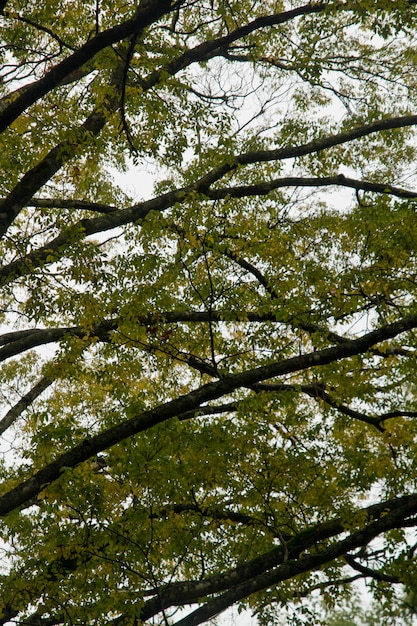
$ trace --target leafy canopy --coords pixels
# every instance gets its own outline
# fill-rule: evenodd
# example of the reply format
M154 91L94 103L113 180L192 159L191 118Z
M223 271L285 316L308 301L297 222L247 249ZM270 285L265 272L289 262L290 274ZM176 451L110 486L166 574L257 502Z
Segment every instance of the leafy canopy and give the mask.
M232 605L250 608L261 624L280 623L285 608L294 623L319 623L325 612L313 607L318 596L330 607L344 607L357 580L363 580L376 597L382 621L395 624L415 593L417 502L417 319L416 42L417 12L414 1L141 0L137 5L116 0L24 3L1 1L0 161L1 471L0 513L1 521L0 624L137 626L144 623L190 626L205 623Z

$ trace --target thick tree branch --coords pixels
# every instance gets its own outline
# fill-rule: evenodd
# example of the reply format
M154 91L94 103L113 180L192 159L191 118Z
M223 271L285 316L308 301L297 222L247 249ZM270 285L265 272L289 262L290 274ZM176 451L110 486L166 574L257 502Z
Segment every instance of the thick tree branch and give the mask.
M177 203L184 202L190 193L197 191L207 196L210 186L239 165L251 164L286 159L321 151L383 130L399 128L415 125L417 121L417 116L405 116L380 120L349 131L312 141L302 145L266 151L251 152L236 156L230 159L222 165L215 168L191 185L163 194L148 201L95 218L85 219L72 226L70 231L62 232L54 239L44 246L9 264L0 269L0 284L4 284L14 277L21 275L45 262L46 258L53 253L66 246L73 236L74 230L78 230L85 236L109 230L142 219L152 210L161 212ZM7 206L7 210L3 217L6 226L15 214L16 210L20 210L24 204L28 202L37 189L32 187L30 193L22 181L18 185L19 189L11 193L19 196L16 207ZM51 154L53 164L57 155ZM33 170L28 176L34 178Z
M147 600L141 610L140 619L144 622L169 607L195 603L204 598L238 585L243 586L271 573L276 574L276 568L289 562L295 566L301 555L314 548L314 554L324 544L320 551L327 550L328 540L346 532L345 524L340 517L307 528L294 535L284 535L288 552L288 559L283 563L283 547L279 546L231 569L199 580L178 581L144 592L144 596L154 596ZM382 520L389 512L396 513L396 527L407 525L409 517L417 510L417 495L409 495L381 502L359 510L359 518L367 517L367 523ZM156 517L163 516L172 510L181 515L191 511L206 516L247 524L258 523L256 519L238 512L206 509L184 505L174 505L166 509L161 508L151 514ZM61 579L87 563L92 557L91 552L83 553L77 552L76 557L58 558L51 561L48 566L48 579L53 581ZM114 626L121 626L129 619L129 615L122 615L109 622ZM8 607L7 616L9 620L19 613L11 607ZM42 613L38 611L39 624L47 623L42 618ZM108 541L108 536L103 535L103 547ZM366 537L365 542L355 547L363 547L370 540ZM56 617L53 623L59 623L59 616ZM349 555L345 559L350 564ZM362 533L363 529L355 533ZM386 529L381 529L378 534ZM370 572L364 574L369 576Z
M35 102L59 85L89 61L101 50L117 42L138 34L171 10L171 0L142 0L133 17L123 23L99 33L71 55L64 59L50 70L44 77L21 90L7 96L7 100L0 113L0 133L4 131L21 113ZM260 29L282 24L301 16L322 12L328 6L325 2L310 3L292 10L258 18L224 36L203 43L185 52L171 62L164 68L155 72L142 82L148 88L159 82L162 71L172 75L191 64L205 60L223 53L234 42Z
M281 313L275 310L261 314L249 311L211 310L210 314L206 311L193 311L164 311L147 315L137 315L136 320L137 324L150 328L179 323L195 323L220 322L225 324L233 322L241 324L265 322L275 324L290 324L295 328L300 328L310 333L318 333L334 344L341 344L350 339L332 332L326 328L312 323L300 322L295 318L288 318L285 312ZM57 342L68 336L83 338L87 333L86 329L80 326L42 329L29 329L11 332L0 335L0 362L39 346ZM87 332L90 337L104 342L111 341L111 332L117 332L118 326L124 320L116 318L101 321ZM373 350L375 354L383 357L392 354L409 354L400 348L388 348L382 352L377 349ZM200 365L209 365L201 362Z
M245 323L242 317L244 313L247 322L264 322L277 323L281 322L275 312L259 314L255 312L237 312L230 311L212 310L209 317L208 311L165 311L158 313L146 315L137 315L136 320L137 324L150 328L167 324L182 323L204 323L209 321L226 323L230 321ZM66 336L86 337L86 329L80 326L42 329L29 329L7 333L0 335L0 361L6 360L11 357L36 347L50 343L58 342ZM97 338L101 341L110 341L111 333L117 331L119 324L124 321L117 318L102 321L87 332L91 338Z
M206 61L216 56L224 56L229 47L234 43L261 29L281 25L302 16L323 12L328 5L324 2L318 2L313 4L309 3L290 10L270 15L260 17L232 31L225 35L212 40L206 41L186 51L170 62L164 68L153 73L143 81L145 85L153 85L160 80L161 71L167 72L168 74L173 75L191 64Z
M11 357L36 347L50 343L59 341L66 336L84 337L87 332L80 327L63 327L54 329L34 329L9 333L0 337L0 345L4 344L0 351L0 361L6 360ZM115 328L113 322L104 322L94 330L94 335L103 341L109 341L109 332Z
M331 363L365 352L374 345L417 327L417 316L410 316L392 324L382 327L354 340L347 340L340 345L276 362L239 373L226 376L218 381L209 383L173 400L139 414L103 432L88 438L72 449L66 452L22 483L0 497L0 515L3 516L21 506L39 494L41 490L59 478L64 470L68 471L86 460L121 441L170 419L192 410L197 410L201 404L220 398L240 388L247 387L274 377Z
M284 547L278 546L228 571L213 575L201 580L178 582L172 583L153 592L154 597L148 600L141 610L140 619L145 621L156 615L163 609L195 603L204 598L229 589L232 593L238 591L239 600L255 592L304 572L315 569L339 556L342 556L355 548L364 546L372 539L386 530L404 525L409 517L417 512L417 495L412 495L393 499L361 509L358 513L365 514L367 518L367 525L353 532L345 543L341 541L328 547L328 540L347 531L343 521L339 518L315 525L292 536L285 537L289 557L284 561ZM204 621L216 614L207 615L207 610L219 606L219 613L238 600L231 600L229 591L221 596L207 600L204 610ZM129 617L124 615L116 618L111 622L113 626L122 626ZM392 515L387 525L383 522L385 515ZM337 556L330 556L328 552L339 550ZM192 615L203 615L198 608ZM189 621L184 624L195 624L202 623ZM314 547L314 551L311 555L307 552ZM218 605L219 598L224 600ZM304 553L308 555L299 557Z
M350 533L346 538L296 560L290 559L271 570L251 579L237 584L221 595L213 599L208 600L202 607L194 611L186 617L176 622L174 626L196 626L214 617L227 608L252 594L263 590L302 573L317 569L323 565L336 559L357 548L365 545L379 535L394 528L400 528L406 519L417 512L417 497L412 495L410 500L397 508L387 507L386 514L358 530Z
M75 52L64 59L46 73L44 77L33 84L5 107L0 114L0 133L4 131L23 111L56 87L70 74L80 68L94 57L99 51L141 31L161 18L166 13L170 11L171 0L142 0L137 8L133 17L122 23L99 33Z
M199 180L198 190L207 194L213 184L241 165L248 165L260 163L285 160L319 152L340 145L386 130L392 130L415 126L417 122L417 115L408 115L404 116L385 118L347 131L321 138L296 146L285 146L281 148L249 152L233 156L226 162L214 168Z
M119 99L120 67L114 73L110 86L111 91L102 102L87 118L82 125L73 129L70 140L65 140L56 145L40 162L25 174L6 198L0 204L0 237L2 237L24 206L29 204L32 197L62 166L76 155L82 145L101 132L108 120L110 115L116 111L120 103Z
M4 532L0 625L13 621L41 626L90 622L121 626L157 621L188 626L207 621L235 602L261 613L279 600L289 605L313 590L371 577L377 586L405 580L417 546L409 547L407 529L417 528L417 493L411 493L406 461L411 458L415 417L412 382L417 332L415 245L413 214L417 191L395 185L413 159L417 120L414 110L412 51L416 0L370 6L366 21L361 1L325 0L262 4L256 7L204 0L139 0L131 7L115 3L113 12L99 0L78 8L62 7L62 21L46 7L8 15L0 1L6 24L0 55L4 56L0 130L6 130L0 220L0 288L4 293L0 321L13 324L0 335L0 361L5 387L0 435L13 425L7 435L0 509ZM123 126L141 146L133 165L161 182L152 199L129 205L112 181L112 169L129 165ZM343 189L355 192L361 212L345 206L338 212L320 199ZM360 509L358 497L375 498L375 490L400 496ZM315 124L314 112L337 98L350 113L343 118L329 106ZM368 168L374 172L370 181L343 176L344 167ZM41 372L37 355L48 343L57 354ZM304 170L305 176L280 175L285 160ZM344 436L328 431L331 424L348 425ZM392 438L379 436L390 419Z

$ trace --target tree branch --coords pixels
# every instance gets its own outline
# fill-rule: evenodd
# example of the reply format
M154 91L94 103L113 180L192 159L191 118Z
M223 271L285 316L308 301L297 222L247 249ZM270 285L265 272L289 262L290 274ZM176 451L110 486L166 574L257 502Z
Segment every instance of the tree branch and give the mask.
M40 395L53 383L48 377L43 377L12 407L0 421L0 435L4 433L14 422L27 408Z
M296 146L285 146L281 148L248 152L230 157L228 161L214 168L199 180L198 190L207 195L211 185L241 165L278 161L304 156L322 151L340 145L386 130L391 130L409 127L417 125L417 115L408 115L397 117L385 118L347 131L321 138Z
M392 195L398 197L408 199L417 198L417 191L408 190L389 184L374 183L345 177L342 173L336 176L322 177L287 177L260 182L252 185L244 186L237 186L215 189L207 191L207 197L214 200L228 197L237 198L266 195L276 189L286 187L315 187L338 186L377 193Z
M140 619L146 621L164 609L174 606L193 604L206 597L227 590L223 595L207 600L205 605L183 619L188 620L197 615L205 618L198 621L180 621L181 626L199 624L222 611L235 602L267 587L291 578L300 573L315 569L355 548L364 546L373 538L389 529L402 526L417 510L417 494L392 499L357 511L366 515L367 521L364 527L352 532L348 538L329 546L326 540L346 532L345 525L340 517L308 528L292 536L285 536L288 558L284 561L284 549L281 545L225 572L213 575L201 580L194 580L171 583L153 592L156 597L147 601L141 610ZM129 615L122 615L111 621L112 626L122 626L129 619ZM385 516L391 516L389 520L385 520ZM314 548L311 554L307 551Z
M359 572L366 577L370 577L376 580L389 583L394 584L401 582L397 576L391 576L364 566L358 563L353 557L346 553L345 558L346 562L350 565L351 568Z
M325 564L334 560L354 549L365 545L382 533L392 529L401 527L405 519L417 511L417 496L410 496L411 500L395 508L387 508L386 514L360 529L349 534L346 538L296 560L288 560L273 569L246 581L240 582L218 597L208 600L205 604L184 618L176 622L174 626L196 626L214 617L227 608L252 594L263 590L302 573L317 569Z
M155 22L166 13L170 11L171 0L142 0L137 7L133 17L124 22L99 33L71 55L64 59L46 73L44 77L29 86L26 90L11 101L0 114L0 133L4 131L22 112L60 84L68 75L77 70L90 60L101 50L138 32L142 31L148 26Z
M335 362L365 352L374 345L417 327L417 316L410 316L399 321L370 332L357 339L347 340L340 345L276 362L239 373L226 376L217 381L209 383L182 396L139 414L101 433L85 439L78 445L61 455L57 459L38 471L25 481L0 497L0 516L4 516L39 494L41 490L59 478L63 471L75 467L100 452L131 436L149 429L156 425L187 412L198 409L200 405L231 393L237 389L247 387L270 378Z
M37 208L45 208L68 209L88 211L104 214L112 213L118 210L115 206L106 204L77 199L56 198L31 198L27 205ZM4 199L0 199L0 203L4 201Z
M76 155L83 143L88 142L92 136L97 136L104 127L108 120L110 115L116 111L120 103L118 89L120 81L120 73L122 68L118 67L114 73L109 86L116 89L116 94L112 93L106 96L103 102L98 106L94 110L81 125L72 130L71 139L62 141L49 151L45 157L25 174L10 193L0 204L0 237L4 235L23 207L29 204L33 196L62 166Z
M46 258L66 245L73 235L74 230L80 230L85 236L101 232L143 219L152 210L161 212L177 203L184 202L190 193L197 191L207 196L210 186L229 172L241 165L266 162L291 158L317 152L384 130L406 127L417 124L417 115L380 120L342 133L315 140L298 146L286 147L275 150L250 152L235 156L223 164L215 168L191 185L163 194L152 199L96 218L84 219L73 225L69 231L64 231L44 246L9 264L0 269L0 284L5 284L13 277L21 275L45 262ZM16 206L7 207L3 216L5 227L19 210L28 202L37 189L35 182L35 173L32 169L17 186L9 197L13 200L15 194L18 199ZM57 167L55 149L50 152L51 163L45 161L46 167ZM32 183L30 190L26 189L26 176L30 178ZM39 174L46 177L40 164Z

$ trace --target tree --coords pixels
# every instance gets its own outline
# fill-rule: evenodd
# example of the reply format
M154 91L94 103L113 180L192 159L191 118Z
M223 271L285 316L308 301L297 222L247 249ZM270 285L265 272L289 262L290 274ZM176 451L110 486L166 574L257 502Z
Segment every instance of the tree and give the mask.
M415 533L417 522L417 310L416 135L416 10L414 1L142 0L135 6L118 0L20 3L1 1L1 268L2 449L0 622L40 625L167 623L188 626L207 622L232 605L251 609L260 623L278 623L286 607L300 622L318 594L331 604L342 602L357 579L367 582L390 620L400 611L404 594L413 597L417 572ZM119 174L124 171L154 184L153 193L139 198L122 187Z

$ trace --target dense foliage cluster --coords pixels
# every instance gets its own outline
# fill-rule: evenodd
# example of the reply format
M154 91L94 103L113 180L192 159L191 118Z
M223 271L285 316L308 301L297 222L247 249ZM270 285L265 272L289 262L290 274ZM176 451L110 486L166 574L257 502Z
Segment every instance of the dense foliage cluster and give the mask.
M399 625L417 581L417 167L417 10L413 1L183 0L79 0L1 1L0 47L0 355L1 361L0 622L43 626L171 624L189 626L206 623L229 607L249 608L260 624L280 624L286 611L293 623L320 623L328 606L342 607L358 579L374 593L383 623Z

